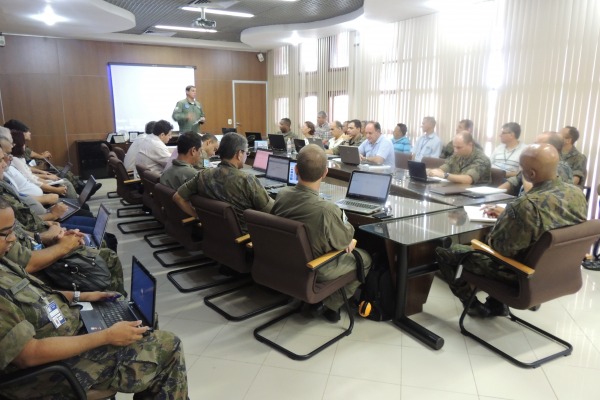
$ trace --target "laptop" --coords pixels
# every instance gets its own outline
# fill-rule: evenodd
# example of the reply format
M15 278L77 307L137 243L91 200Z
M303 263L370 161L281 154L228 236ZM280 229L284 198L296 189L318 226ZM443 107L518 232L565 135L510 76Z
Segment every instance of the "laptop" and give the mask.
M260 141L262 138L262 136L260 132L245 132L245 135L248 143L248 147L250 148L254 148L255 144L255 141L258 140Z
M286 157L281 156L269 155L269 158L266 172L264 178L258 178L262 186L266 189L276 188L286 186L288 181L290 159Z
M305 140L303 139L294 138L294 144L296 152L298 153L306 144Z
M463 194L468 187L468 186L457 184L452 184L448 185L443 185L429 186L429 192L446 196L451 195Z
M95 179L91 174L80 194L77 199L65 198L59 199L59 202L63 203L67 208L65 212L57 219L60 222L62 222L81 209L81 207L88 201L91 196L91 193L96 183Z
M269 143L270 143L272 149L274 150L281 151L285 151L287 150L286 141L284 135L280 134L268 134Z
M250 174L254 175L258 177L264 177L267 169L269 157L272 153L270 150L258 149L255 154L254 160L253 164L251 168L244 168L240 171Z
M152 329L155 325L156 292L157 286L157 282L153 275L143 266L134 255L132 258L132 275L131 280L130 301L108 301L104 302L80 303L84 306L80 312L83 323L88 333L104 330L105 329L120 321L134 321L141 320L143 326L148 326Z
M366 214L372 214L382 209L385 205L387 200L392 179L391 174L383 174L356 170L352 172L345 198L336 202L341 209L357 213Z
M50 162L49 159L45 158L44 157L44 161L55 171L57 176L60 178L64 178L68 172L69 172L72 167L72 163L68 162L65 165L62 170L58 171L60 170Z
M103 204L101 204L97 214L96 221L95 225L93 229L92 234L84 234L84 244L88 247L99 249L101 247L106 228L109 220L110 213Z
M288 173L287 186L296 186L298 182L298 177L295 171L295 167L298 161L294 160L290 160L289 163ZM273 195L277 195L281 189L285 188L283 187L276 187L278 188L273 188L268 190L269 194Z
M358 146L352 146L340 145L339 147L338 145L339 153L342 163L352 165L358 165L362 164L367 165L378 165L367 161L361 161L360 156L359 150Z
M324 147L323 142L321 138L307 138L309 144L313 144L317 145L323 149L324 149Z
M430 183L436 183L448 181L441 178L433 177L428 177L426 170L426 164L422 162L410 160L408 162L408 167L409 175L412 180L416 180L421 182Z

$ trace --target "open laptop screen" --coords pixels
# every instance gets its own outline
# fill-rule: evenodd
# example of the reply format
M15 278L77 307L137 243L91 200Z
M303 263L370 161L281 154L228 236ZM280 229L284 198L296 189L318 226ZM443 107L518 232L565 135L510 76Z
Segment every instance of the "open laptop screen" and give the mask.
M143 318L151 324L154 320L156 289L156 285L154 279L146 269L141 264L136 257L133 257L132 264L132 276L131 301L135 304L137 309L141 312Z
M298 184L298 177L295 170L295 167L297 163L297 162L293 160L291 161L290 162L289 169L288 184L293 186Z
M287 182L288 178L289 159L285 157L279 157L271 155L270 154L267 169L265 176L270 179L274 179L283 182Z
M103 204L101 204L98 211L95 225L92 234L94 245L100 246L102 242L104 234L109 217L110 214Z
M86 203L91 195L91 193L96 183L96 181L94 177L90 175L90 176L87 181L78 198L78 201L80 206Z
M365 200L384 203L387 199L391 182L391 176L387 174L381 174L358 171L354 171L351 177L346 197L348 198Z
M253 164L253 168L258 170L265 171L266 171L268 162L269 156L271 153L270 151L260 150L260 149L256 151L254 160Z

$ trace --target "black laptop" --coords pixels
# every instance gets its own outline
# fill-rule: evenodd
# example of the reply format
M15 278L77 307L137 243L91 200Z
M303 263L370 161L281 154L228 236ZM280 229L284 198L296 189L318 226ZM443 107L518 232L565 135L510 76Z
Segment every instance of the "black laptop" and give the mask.
M90 176L80 194L77 199L66 198L62 198L58 201L62 203L68 208L57 220L60 222L62 222L81 209L82 206L88 201L91 196L93 189L96 184L96 179L92 176Z
M102 204L101 204L98 211L95 224L93 229L92 234L84 234L84 244L88 247L99 249L101 247L104 236L109 219L110 213L106 207Z
M297 153L306 145L306 141L303 139L294 138L294 143L295 149Z
M285 151L287 150L286 141L284 135L280 134L268 134L268 137L270 145L273 150L280 151Z
M134 321L141 320L143 326L147 326L151 328L155 327L155 311L156 305L157 283L155 278L139 261L134 255L132 258L132 271L130 297L130 301L112 301L85 303L80 303L83 307L80 312L81 318L88 333L99 331L107 328L120 321Z
M56 175L60 178L64 178L68 172L69 172L72 167L72 163L68 162L65 165L62 170L58 170L58 168L51 163L48 158L44 158L44 160L50 167L50 168L54 170Z
M426 164L418 161L408 160L408 169L410 178L417 181L427 183L437 183L447 181L441 178L433 177L427 177Z

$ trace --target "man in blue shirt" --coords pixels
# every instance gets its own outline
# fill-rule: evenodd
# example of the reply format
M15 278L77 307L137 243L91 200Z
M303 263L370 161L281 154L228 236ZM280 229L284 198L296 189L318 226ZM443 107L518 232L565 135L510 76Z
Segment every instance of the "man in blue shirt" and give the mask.
M397 152L406 153L411 153L412 149L410 139L406 136L407 132L407 126L402 123L398 123L395 128L393 132L393 137L392 142L394 146L394 150Z
M439 157L442 150L442 144L440 138L435 132L436 120L432 117L424 117L422 124L422 128L424 135L418 138L415 146L415 150L413 159L417 161L421 161L423 157Z
M377 122L368 122L365 128L365 133L367 140L362 143L359 147L359 150L361 161L365 161L376 164L387 165L393 167L395 166L395 158L393 145L389 139L382 136L380 124Z

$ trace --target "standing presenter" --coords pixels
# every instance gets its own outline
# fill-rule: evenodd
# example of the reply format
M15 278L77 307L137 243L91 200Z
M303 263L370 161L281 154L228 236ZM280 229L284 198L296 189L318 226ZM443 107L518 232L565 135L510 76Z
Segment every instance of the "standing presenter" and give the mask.
M178 102L172 114L172 119L178 123L179 127L179 132L182 133L189 131L199 132L199 125L205 123L205 115L201 104L196 101L196 87L192 85L186 86L186 98Z

